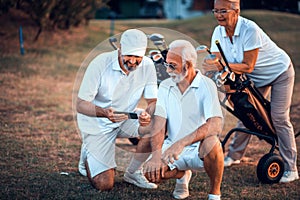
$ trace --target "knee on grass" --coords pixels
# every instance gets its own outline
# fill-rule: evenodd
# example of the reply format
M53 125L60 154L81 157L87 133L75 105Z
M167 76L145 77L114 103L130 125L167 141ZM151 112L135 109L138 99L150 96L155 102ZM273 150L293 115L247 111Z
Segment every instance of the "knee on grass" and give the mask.
M91 173L87 162L86 160L85 164L87 171L87 175L90 182L92 186L98 190L103 191L111 190L113 188L114 184L114 173L115 175L114 169L110 169L99 174L92 178L91 175Z
M111 183L106 183L100 182L93 180L93 183L92 183L94 187L98 190L103 191L108 191L113 189L114 184L113 182Z
M93 186L98 190L103 191L107 191L113 189L114 183L114 178L109 177L101 176L101 174L100 174L96 176L91 180Z

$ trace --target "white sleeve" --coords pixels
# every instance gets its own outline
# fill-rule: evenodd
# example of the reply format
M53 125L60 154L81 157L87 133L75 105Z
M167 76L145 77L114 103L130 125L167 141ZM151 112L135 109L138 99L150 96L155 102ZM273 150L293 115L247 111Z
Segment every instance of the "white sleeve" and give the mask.
M168 98L168 89L162 82L159 87L158 92L158 96L156 104L156 107L154 115L161 116L159 117L167 118L167 110L166 106L167 104L166 102Z
M94 99L98 92L98 88L100 87L101 77L100 65L104 62L101 61L101 55L100 55L95 58L95 59L91 61L86 70L82 81L81 84L80 89L79 87L78 97L82 99L90 102L90 101L94 100Z
M212 80L206 77L205 76L206 82L205 86L206 91L203 96L203 104L202 102L203 107L205 120L206 120L212 117L219 117L223 118L223 116L219 100L216 86Z
M250 26L249 25L245 34L243 45L244 45L244 51L247 51L262 47L262 40L259 28L255 23L251 23Z
M153 62L151 61L153 60L148 60L146 57L145 64L146 65L147 81L144 90L144 98L146 99L150 99L157 98L157 92L158 88L157 83L157 77L155 67Z
M214 29L213 35L212 33L211 44L210 51L213 52L219 52L219 51L215 43L216 40L218 40L221 42L223 41L220 41L222 39L221 36L221 28L222 27L218 26Z

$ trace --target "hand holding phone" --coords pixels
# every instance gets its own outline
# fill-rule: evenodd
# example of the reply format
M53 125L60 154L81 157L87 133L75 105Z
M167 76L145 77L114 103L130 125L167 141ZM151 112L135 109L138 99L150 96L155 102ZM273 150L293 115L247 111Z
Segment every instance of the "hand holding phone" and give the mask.
M128 119L138 119L138 117L137 113L131 112L126 112L118 111L113 112L116 114L124 114L128 116Z

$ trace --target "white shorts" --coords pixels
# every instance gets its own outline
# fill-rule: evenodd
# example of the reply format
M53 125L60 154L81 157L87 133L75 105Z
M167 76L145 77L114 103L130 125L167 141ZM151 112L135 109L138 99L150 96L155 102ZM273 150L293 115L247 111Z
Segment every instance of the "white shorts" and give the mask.
M197 143L190 146L185 147L180 155L178 160L175 160L173 164L169 163L168 165L171 171L172 170L176 168L180 170L189 170L187 169L195 170L199 170L203 168L204 167L204 163L203 162L199 157L199 148L200 142ZM162 145L162 150L163 152L167 149L173 144L168 141L169 140L165 140L163 146Z
M86 157L83 161L87 160L90 172L92 178L97 175L109 169L116 168L117 166L115 159L116 147L115 143L117 138L131 138L139 136L138 132L139 124L138 120L132 119L128 119L117 128L108 133L103 134L93 135L82 133L83 137L83 143L84 153Z

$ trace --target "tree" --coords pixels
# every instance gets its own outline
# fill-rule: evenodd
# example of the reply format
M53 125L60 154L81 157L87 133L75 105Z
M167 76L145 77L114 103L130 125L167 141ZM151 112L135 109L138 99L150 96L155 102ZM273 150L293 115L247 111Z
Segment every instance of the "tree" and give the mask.
M0 0L0 16L5 13L8 12L9 8L13 6L13 1L9 0Z
M9 8L13 7L19 9L28 14L38 27L38 31L36 35L34 40L38 40L39 37L43 30L68 29L73 26L77 26L84 22L86 25L89 20L93 18L97 9L102 7L106 5L109 0L41 0L0 0L0 14L4 13L9 11Z

